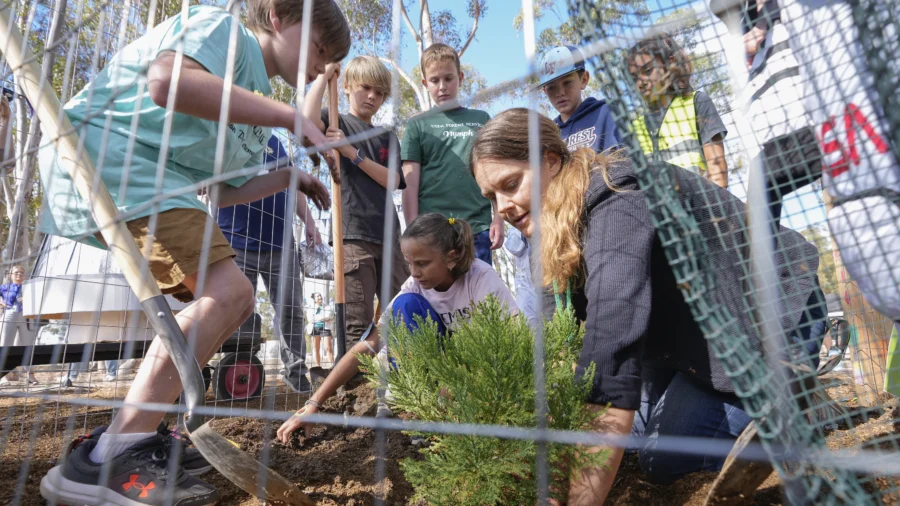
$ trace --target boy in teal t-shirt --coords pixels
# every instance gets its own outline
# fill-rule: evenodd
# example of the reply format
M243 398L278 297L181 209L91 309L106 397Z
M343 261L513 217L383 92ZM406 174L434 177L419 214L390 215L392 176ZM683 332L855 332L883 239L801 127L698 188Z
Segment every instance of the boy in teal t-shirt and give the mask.
M299 69L304 0L248 0L246 27L224 9L205 6L191 6L186 19L176 14L121 50L93 81L64 107L121 213L133 213L127 224L163 292L193 303L176 315L183 334L192 340L198 362L203 365L253 311L255 297L249 281L234 262L234 252L214 222L211 241L203 243L207 208L192 193L169 198L142 210L154 198L223 173L260 165L272 126L294 130L296 111L290 106L265 97L272 91L268 80L277 75L295 87L301 70L311 82L329 62L341 60L350 50L348 23L333 0L313 0L306 69ZM166 405L175 402L182 389L178 374L160 339L154 339L121 408L109 426L73 443L62 465L53 468L41 482L41 492L49 501L68 504L211 504L219 497L214 487L190 475L210 468L195 449L182 451L180 467L167 464L172 439L161 423L164 413L137 407L149 404ZM42 226L46 231L96 244L103 244L87 205L76 192L65 169L67 163L50 144L40 152L40 169L49 212ZM219 186L220 206L254 201L288 188L290 172L276 171L263 176L234 178ZM315 178L301 173L299 188L321 208L330 205L328 191ZM227 79L231 81L227 128L218 133ZM324 144L324 136L307 121L302 128L311 143ZM196 292L199 272L205 273L202 291Z
M402 195L403 212L407 225L421 214L435 212L450 217L464 219L472 226L477 257L492 266L491 250L502 248L504 237L504 224L499 214L492 215L491 202L484 198L471 173L469 162L471 147L477 132L491 117L484 111L459 107L457 101L460 82L464 78L456 51L444 44L434 44L426 49L421 58L423 82L437 107L410 120L407 125L401 148L403 171L407 186Z

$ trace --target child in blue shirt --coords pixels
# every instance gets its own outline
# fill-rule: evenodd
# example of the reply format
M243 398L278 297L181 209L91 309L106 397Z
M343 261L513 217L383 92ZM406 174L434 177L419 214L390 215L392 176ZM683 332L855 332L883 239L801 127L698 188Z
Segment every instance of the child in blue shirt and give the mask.
M294 212L288 209L288 191L281 191L258 201L218 209L217 224L236 253L235 261L250 281L255 291L258 277L262 276L271 304L275 308L280 357L283 365L281 379L290 389L298 393L310 392L310 384L306 376L307 371L303 316L303 292L299 253L295 245L292 232L289 244L284 245L284 229L291 226L292 217L295 213L304 222L308 244L322 242L303 193L297 195ZM284 147L274 134L268 141L264 159L266 163L275 162L282 166L291 165L290 160ZM288 248L288 261L283 265L281 260L283 248ZM282 282L284 284L284 299L280 300ZM244 322L249 324L255 321L251 318Z
M33 345L33 333L28 327L26 320L23 315L22 301L23 297L23 282L25 278L25 269L19 265L15 265L10 269L9 278L4 284L0 285L0 315L2 315L2 327L0 327L0 348L16 345L21 346ZM18 381L18 374L13 370L0 380L0 384ZM35 385L38 381L29 367L24 366L27 376L27 383Z
M558 127L569 151L573 152L582 147L588 147L598 153L614 147L620 143L613 117L606 102L592 97L582 99L582 94L590 80L590 73L585 69L583 56L579 50L572 46L560 46L549 51L542 59L539 66L540 78L539 85L559 115L554 120Z

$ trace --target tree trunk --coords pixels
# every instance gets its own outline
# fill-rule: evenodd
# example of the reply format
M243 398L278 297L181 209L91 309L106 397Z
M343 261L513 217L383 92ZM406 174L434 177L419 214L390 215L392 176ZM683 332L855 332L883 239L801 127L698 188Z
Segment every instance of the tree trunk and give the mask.
M27 231L31 227L36 228L37 223L32 223L31 204L34 197L34 177L41 137L39 120L35 115L29 125L26 117L27 105L23 95L18 93L17 122L19 150L17 159L14 203L7 202L7 210L10 226L7 242L3 249L2 256L4 262L29 255L34 240L38 240L40 234L36 232L33 238ZM57 0L49 35L46 47L52 47L57 41L64 22L67 5L67 0ZM56 54L54 50L43 54L42 65L42 74L45 86L52 86L52 71ZM23 15L20 19L20 24L24 24L27 17Z
M420 29L422 41L421 49L422 51L433 44L433 33L429 7L428 4L428 0L421 0L420 19Z
M422 53L433 44L433 32L430 13L430 9L428 4L428 0L421 0L420 19L420 28L421 40L419 44L419 48L420 62ZM433 105L431 98L425 86L419 85L418 87L421 91L420 95L425 99L421 103L421 111L428 111ZM425 77L425 70L420 68L424 80Z

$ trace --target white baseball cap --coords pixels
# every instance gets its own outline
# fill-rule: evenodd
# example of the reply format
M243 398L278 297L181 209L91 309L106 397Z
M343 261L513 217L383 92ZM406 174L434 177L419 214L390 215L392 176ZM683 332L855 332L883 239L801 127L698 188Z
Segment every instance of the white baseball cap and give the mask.
M577 71L585 71L584 59L582 54L575 46L560 46L551 50L545 54L540 63L538 69L540 79L538 87L540 88L557 79Z

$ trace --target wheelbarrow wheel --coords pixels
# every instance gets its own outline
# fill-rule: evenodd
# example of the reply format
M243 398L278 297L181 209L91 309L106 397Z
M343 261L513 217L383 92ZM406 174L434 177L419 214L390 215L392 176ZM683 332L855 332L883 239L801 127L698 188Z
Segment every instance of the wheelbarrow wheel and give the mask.
M265 380L265 370L263 365L256 356L249 352L241 352L237 353L228 353L220 360L213 373L212 382L216 400L237 400L258 397L262 392Z

